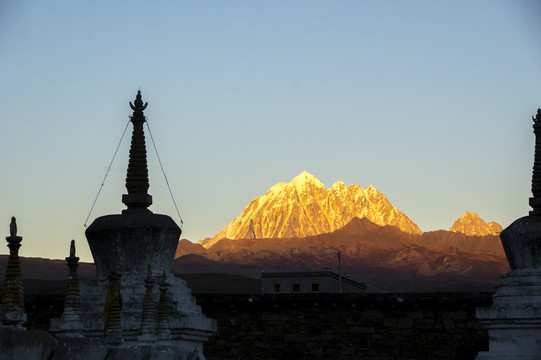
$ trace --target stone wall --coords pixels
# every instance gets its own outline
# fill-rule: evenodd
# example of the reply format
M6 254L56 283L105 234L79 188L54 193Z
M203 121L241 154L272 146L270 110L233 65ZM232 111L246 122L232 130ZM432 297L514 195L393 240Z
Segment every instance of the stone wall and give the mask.
M205 344L205 353L207 360L230 359L315 359L360 359L383 360L458 359L463 360L474 359L478 351L488 350L488 334L475 318L475 308L489 306L491 302L491 293L435 293L428 294L315 294L234 296L197 295L197 299L205 314L218 320L220 334Z
M207 360L230 359L286 360L291 359L341 359L402 360L439 359L473 360L478 351L488 351L488 333L475 318L475 308L491 306L491 293L433 293L428 294L312 294L248 295L196 295L198 303L206 316L217 319L220 333L205 344L205 355ZM28 329L47 330L47 317L61 313L62 298L49 296L26 298L26 309L29 318Z

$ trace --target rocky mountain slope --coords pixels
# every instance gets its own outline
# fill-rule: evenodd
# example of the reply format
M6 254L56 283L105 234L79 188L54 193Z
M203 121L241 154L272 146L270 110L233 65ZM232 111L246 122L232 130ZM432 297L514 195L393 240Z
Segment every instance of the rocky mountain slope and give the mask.
M333 232L343 227L354 218L366 218L377 225L390 225L395 226L404 232L412 234L421 234L420 228L403 213L394 207L385 196L372 186L363 189L356 185L347 186L342 182L336 182L329 190L317 179L307 172L303 172L288 183L278 183L268 190L266 194L251 201L241 214L214 237L200 242L204 247L208 248L225 238L233 240L243 239L292 238L300 238Z
M494 222L487 223L474 212L465 212L460 218L456 220L452 227L448 230L454 232L460 232L469 235L485 236L488 235L498 235L504 229L498 223Z

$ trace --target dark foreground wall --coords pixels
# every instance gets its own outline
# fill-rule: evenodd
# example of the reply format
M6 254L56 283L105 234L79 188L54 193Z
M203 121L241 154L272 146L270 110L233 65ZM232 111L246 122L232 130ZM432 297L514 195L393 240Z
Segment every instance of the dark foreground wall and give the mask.
M306 294L284 295L196 295L197 301L201 306L204 314L217 319L220 333L205 345L206 360L231 359L269 360L306 359L362 359L379 360L416 359L461 360L474 359L477 352L488 350L488 334L475 318L475 308L491 306L491 293L432 293L428 294ZM27 297L26 307L29 318L28 328L43 330L48 329L48 317L61 314L62 297L56 296Z
M368 359L374 360L416 359L454 359L459 360L474 359L478 351L488 350L488 334L475 318L475 307L491 306L491 293L434 293L429 294L368 294L364 295L332 294L230 296L198 295L197 299L205 314L218 320L220 334L205 345L205 354L208 360L227 359Z

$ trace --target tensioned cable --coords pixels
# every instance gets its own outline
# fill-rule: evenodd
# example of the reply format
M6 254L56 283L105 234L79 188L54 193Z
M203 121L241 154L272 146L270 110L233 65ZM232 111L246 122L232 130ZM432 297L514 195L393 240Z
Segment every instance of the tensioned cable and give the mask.
M89 218L95 205L103 187L113 163L126 132L130 123L131 119L127 121L127 123L120 140L115 151L111 161L107 169L107 170L100 187L97 193L93 203L83 226L86 227Z
M171 197L176 210L180 220L180 226L182 229L183 223L183 221L181 216L176 202L174 197L167 177L165 172L159 155L150 128L149 124L148 117L145 117L147 121L146 122L147 127L157 158L168 188Z

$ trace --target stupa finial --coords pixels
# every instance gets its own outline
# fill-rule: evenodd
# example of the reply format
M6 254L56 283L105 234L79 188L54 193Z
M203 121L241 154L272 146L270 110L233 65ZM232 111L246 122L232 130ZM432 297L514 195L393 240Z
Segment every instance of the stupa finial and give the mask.
M136 98L133 104L130 101L130 106L133 111L134 109L134 117L136 114L136 112L140 112L142 115L143 110L145 110L148 105L148 102L146 102L143 106L142 95L141 97L141 92L139 89L138 92L136 96Z
M533 196L529 201L530 206L534 209L530 212L530 216L541 216L541 108L538 108L535 119L532 115L534 133L536 138L535 143L534 164L533 169L532 182L532 186L531 188Z
M10 236L12 237L16 237L17 235L17 229L16 218L13 216L12 215L10 226Z
M75 257L76 251L75 244L75 240L71 240L70 247L70 257Z
M133 129L129 157L129 161L126 178L126 186L128 194L123 195L122 202L128 206L128 211L135 210L139 210L148 211L148 206L152 205L152 198L148 193L149 184L148 173L146 148L143 124L146 120L143 111L149 104L142 101L141 91L139 90L133 105L130 101L130 107L134 110L131 119L133 125Z

